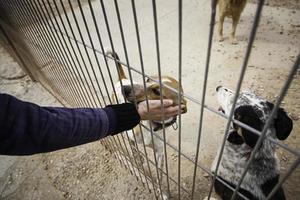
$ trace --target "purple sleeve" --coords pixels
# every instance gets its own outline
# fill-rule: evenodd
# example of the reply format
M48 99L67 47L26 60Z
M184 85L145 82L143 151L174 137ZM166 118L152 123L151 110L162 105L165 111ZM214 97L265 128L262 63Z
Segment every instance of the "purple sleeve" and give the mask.
M41 107L35 104L21 101L7 94L0 94L0 154L11 155L28 155L32 154L52 151L79 145L97 140L111 134L115 133L117 124L117 118L116 113L113 108L109 107L103 109L79 108L75 109L69 108Z

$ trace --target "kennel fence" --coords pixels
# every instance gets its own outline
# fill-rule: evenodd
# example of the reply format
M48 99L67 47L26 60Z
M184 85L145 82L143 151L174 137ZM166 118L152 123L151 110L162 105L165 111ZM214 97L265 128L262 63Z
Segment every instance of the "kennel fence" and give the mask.
M227 185L200 162L199 157L202 129L204 122L204 110L228 120L222 142L222 146L216 169L217 172L220 163L230 125L233 121L239 125L260 136L258 141L250 157L246 168L236 188L229 186L234 192L231 199L235 199L237 194L247 200L238 190L247 172L249 165L263 140L267 130L271 123L299 67L300 56L299 53L278 96L270 117L261 132L233 119L233 108L228 116L221 113L206 103L208 78L211 58L216 11L216 0L211 0L211 9L207 51L203 82L201 99L174 89L162 83L161 52L162 47L159 32L159 26L156 0L150 1L151 5L153 33L155 43L156 63L159 81L153 79L145 69L145 60L147 56L143 52L143 38L140 33L140 14L135 0L128 1L127 11L130 10L132 17L134 35L129 36L136 38L135 55L140 61L133 64L130 61L128 42L128 38L122 12L119 7L119 1L87 0L82 1L60 0L7 0L0 3L1 19L1 37L8 45L12 53L32 79L41 82L64 106L79 107L102 107L112 103L111 94L116 92L113 86L119 74L111 61L122 64L126 68L132 85L133 74L140 76L146 90L146 78L156 82L162 87L166 87L178 94L179 103L183 97L200 107L197 136L197 141L195 147L195 157L182 152L182 137L181 114L178 115L178 144L174 145L167 141L164 128L163 135L156 135L151 128L141 124L140 129L144 128L151 132L152 138L156 137L164 142L165 164L163 169L158 168L156 157L145 145L137 146L130 145L127 133L104 139L100 142L119 160L121 165L125 167L153 193L156 199L163 198L164 192L171 196L180 199L184 198L199 199L199 195L195 191L197 187L197 174L200 170L211 178L205 196L211 197L213 190L213 183L217 179ZM265 1L262 0L258 2L253 23L235 91L234 102L235 106L242 85ZM178 55L174 55L174 60L178 59L177 76L180 85L182 81L182 64L183 2L180 0L176 3L178 16L177 20L178 26L177 41ZM296 159L281 177L279 182L266 199L270 199L275 192L286 180L300 164L300 151L276 140L269 139L279 147L295 155ZM182 162L183 158L194 167L189 186L182 181ZM116 48L116 42L124 53L125 61L117 60L112 57L105 55L105 41L111 50L119 53L120 48ZM177 156L177 163L169 162L172 155ZM177 168L176 175L170 172L170 167ZM143 157L132 156L135 151L139 152ZM116 23L112 26L110 22L112 14ZM111 33L118 27L118 36ZM144 158L146 166L140 164ZM100 24L99 12L103 18ZM115 11L108 13L108 8ZM170 155L170 151L176 152ZM161 171L163 176L159 176Z

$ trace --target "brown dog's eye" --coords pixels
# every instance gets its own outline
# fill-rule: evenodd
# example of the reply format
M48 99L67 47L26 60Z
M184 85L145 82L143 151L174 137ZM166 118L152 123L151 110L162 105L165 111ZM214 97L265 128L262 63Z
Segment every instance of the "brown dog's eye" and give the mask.
M155 95L160 96L160 93L159 88L153 88L152 90Z

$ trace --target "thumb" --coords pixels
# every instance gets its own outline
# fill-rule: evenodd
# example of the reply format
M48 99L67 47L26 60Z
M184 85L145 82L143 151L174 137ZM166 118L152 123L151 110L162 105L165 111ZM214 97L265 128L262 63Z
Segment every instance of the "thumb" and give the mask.
M163 99L163 105L164 107L168 107L172 105L173 105L173 100L169 99L165 99L164 101Z

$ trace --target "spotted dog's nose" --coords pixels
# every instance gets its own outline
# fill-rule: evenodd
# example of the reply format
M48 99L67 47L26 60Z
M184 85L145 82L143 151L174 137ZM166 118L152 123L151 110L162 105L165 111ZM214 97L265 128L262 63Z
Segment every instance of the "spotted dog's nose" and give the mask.
M217 93L218 91L222 86L217 86L216 89Z
M125 97L126 97L130 96L131 90L131 86L123 86L122 88L122 92Z

